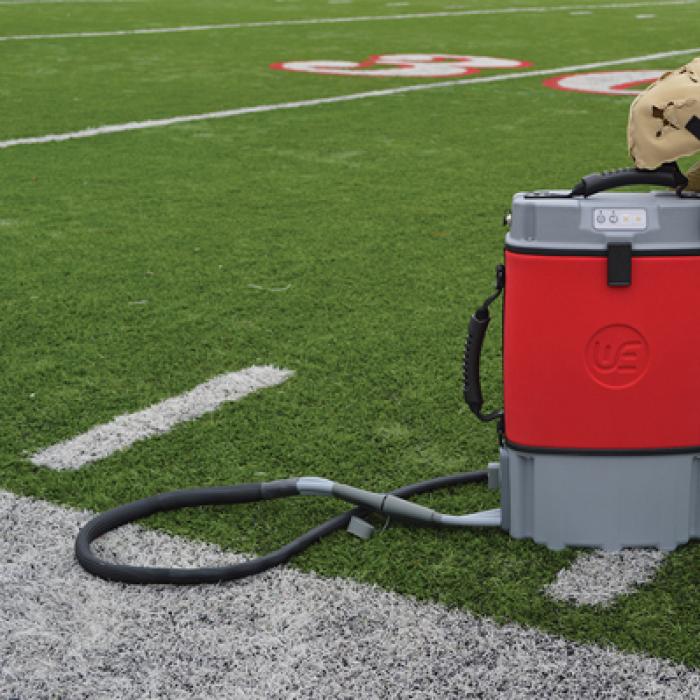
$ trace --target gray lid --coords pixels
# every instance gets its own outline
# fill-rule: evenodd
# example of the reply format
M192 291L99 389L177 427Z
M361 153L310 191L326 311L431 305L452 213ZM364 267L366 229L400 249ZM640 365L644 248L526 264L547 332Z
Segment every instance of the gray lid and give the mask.
M700 197L680 197L669 191L644 193L616 192L599 193L588 197L565 197L566 190L547 193L518 193L513 198L511 228L506 237L506 246L524 250L562 252L570 251L589 252L606 251L609 242L631 243L634 251L638 253L694 251L700 255Z

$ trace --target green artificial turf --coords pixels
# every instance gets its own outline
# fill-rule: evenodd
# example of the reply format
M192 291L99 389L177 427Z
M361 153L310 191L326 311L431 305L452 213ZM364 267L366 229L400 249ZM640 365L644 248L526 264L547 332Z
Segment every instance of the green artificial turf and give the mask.
M460 361L467 318L492 287L493 271L502 254L502 219L514 191L573 185L585 172L627 165L625 131L629 98L553 91L534 77L189 124L81 140L0 150L0 392L0 487L64 504L100 510L166 489L314 474L380 491L453 471L480 469L497 454L495 433L471 417L460 396ZM565 12L282 27L113 38L0 42L0 140L107 124L343 94L408 84L406 80L293 74L267 68L274 61L312 59L361 60L372 54L406 52L480 54L532 61L537 70L696 46L700 6L600 10L584 16ZM540 590L576 555L572 549L557 553L495 531L451 531L395 527L365 543L340 533L307 551L293 565L327 575L345 576L585 641L607 643L700 666L700 546L691 543L670 556L655 581L608 609L577 608L545 599ZM185 24L445 10L449 2L422 2L395 8L366 0L350 4L162 1L103 4L0 6L0 34L104 30ZM108 420L187 390L215 375L257 364L274 364L296 371L294 378L75 472L55 472L31 465L29 454ZM158 517L153 525L250 553L268 551L344 507L322 499L294 499L237 508L188 511ZM461 512L498 506L497 496L479 485L419 498L444 511ZM496 404L500 397L499 321L495 321L484 359L485 394ZM630 68L673 68L691 57L637 64ZM504 6L473 0L464 7Z

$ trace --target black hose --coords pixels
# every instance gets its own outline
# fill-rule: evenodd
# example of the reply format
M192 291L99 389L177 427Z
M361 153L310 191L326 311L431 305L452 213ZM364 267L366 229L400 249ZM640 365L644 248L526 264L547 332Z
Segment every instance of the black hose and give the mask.
M136 584L190 584L213 583L243 578L260 573L287 561L327 535L346 527L353 516L366 517L368 510L358 507L334 517L310 530L277 550L249 561L220 567L206 567L189 569L158 567L144 567L106 562L95 555L90 546L95 539L121 526L157 513L187 507L246 503L298 495L295 478L283 481L255 483L207 488L181 490L157 495L126 504L97 515L79 531L75 544L75 553L78 561L85 570L105 580ZM447 487L487 480L487 471L475 471L440 477L405 486L390 492L396 496L405 498Z

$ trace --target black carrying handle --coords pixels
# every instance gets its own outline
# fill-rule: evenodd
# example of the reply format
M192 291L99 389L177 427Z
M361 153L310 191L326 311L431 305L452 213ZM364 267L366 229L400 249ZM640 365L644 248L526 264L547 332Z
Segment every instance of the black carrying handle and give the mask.
M675 189L678 194L688 185L688 180L681 171L676 162L662 164L656 170L646 170L635 168L630 168L600 173L594 173L586 176L571 190L571 196L582 196L586 197L599 192L619 187L635 185L655 185Z
M463 364L464 386L464 398L471 411L481 420L485 422L500 418L503 414L502 409L485 414L482 412L483 400L480 378L480 366L481 352L488 327L491 319L489 310L489 306L502 292L505 280L505 267L501 264L496 267L496 291L486 299L482 305L476 310L470 319L465 347Z

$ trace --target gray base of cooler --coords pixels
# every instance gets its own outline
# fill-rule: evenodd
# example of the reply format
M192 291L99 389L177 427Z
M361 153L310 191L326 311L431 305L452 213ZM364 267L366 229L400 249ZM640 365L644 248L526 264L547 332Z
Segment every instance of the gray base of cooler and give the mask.
M700 538L700 454L677 454L642 456L606 456L530 453L503 447L497 478L501 491L502 527L516 538L530 538L555 550L568 546L593 547L613 551L626 547L655 547L669 551L693 538Z

